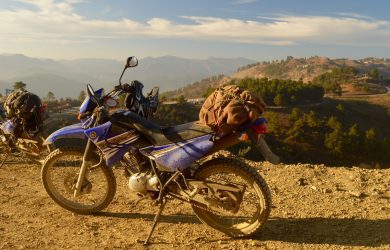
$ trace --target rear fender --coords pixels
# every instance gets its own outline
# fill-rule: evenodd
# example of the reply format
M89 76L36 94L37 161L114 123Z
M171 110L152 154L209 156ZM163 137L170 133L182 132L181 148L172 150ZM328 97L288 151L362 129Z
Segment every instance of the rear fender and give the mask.
M78 123L78 124L71 125L60 129L54 132L49 136L46 139L43 143L43 145L48 145L53 143L57 140L63 138L65 138L86 139L85 130L82 126L82 123Z

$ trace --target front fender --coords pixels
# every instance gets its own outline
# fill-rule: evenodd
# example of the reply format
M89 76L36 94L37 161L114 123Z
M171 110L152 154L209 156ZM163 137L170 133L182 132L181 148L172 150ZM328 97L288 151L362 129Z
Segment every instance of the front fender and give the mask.
M78 124L71 125L60 129L54 132L49 136L46 139L43 143L43 145L48 145L53 143L57 140L61 138L69 138L84 139L87 137L84 133L85 129L83 128L82 127L82 123L78 123Z

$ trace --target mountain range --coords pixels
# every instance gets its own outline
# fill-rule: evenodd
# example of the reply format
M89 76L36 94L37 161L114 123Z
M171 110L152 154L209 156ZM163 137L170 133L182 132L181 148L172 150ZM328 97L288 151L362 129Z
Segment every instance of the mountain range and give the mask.
M27 89L41 96L46 96L49 91L53 92L56 97L77 97L81 90L85 89L87 83L91 83L94 88L102 87L109 91L117 82L125 63L126 57L122 61L107 59L90 59L58 60L34 58L19 54L0 54L0 93L4 94L6 88L11 89L14 82L18 81L22 81L27 84ZM234 73L239 67L256 62L246 58L219 58L211 57L207 59L188 59L171 56L166 56L157 58L149 57L139 59L139 65L135 68L129 69L125 74L123 82L129 82L132 80L138 80L144 83L146 91L154 86L159 86L161 92L172 90L184 86L200 79L220 74L228 75Z

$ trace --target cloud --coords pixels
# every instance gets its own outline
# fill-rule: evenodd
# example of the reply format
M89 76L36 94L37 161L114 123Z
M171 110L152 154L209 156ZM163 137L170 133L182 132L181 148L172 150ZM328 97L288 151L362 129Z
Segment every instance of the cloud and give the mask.
M264 44L280 46L311 43L316 44L335 45L390 46L390 22L386 20L380 20L351 13L344 13L334 16L326 16L316 15L310 16L288 15L281 15L270 17L261 17L251 20L244 20L225 18L190 16L181 16L188 21L182 24L171 20L160 18L153 18L144 23L129 19L109 20L89 19L76 13L73 7L81 0L68 0L64 1L42 0L31 1L23 0L16 0L21 2L35 6L35 11L28 8L10 9L0 9L0 41L7 42L26 42L59 43L90 43L102 39L130 39L134 37L153 38L176 38L196 40L207 40L254 44Z
M256 0L237 0L231 3L234 4L238 5L242 4L248 4L253 3L258 1Z

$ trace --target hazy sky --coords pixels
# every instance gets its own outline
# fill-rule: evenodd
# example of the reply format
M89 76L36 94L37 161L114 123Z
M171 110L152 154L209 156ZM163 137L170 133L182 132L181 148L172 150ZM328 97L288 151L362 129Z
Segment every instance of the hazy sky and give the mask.
M390 1L346 0L191 0L114 0L108 1L96 0L0 0L0 53L19 53L35 57L72 59L89 57L122 59L131 54L139 57L171 55L190 58L225 57L245 57L258 60L265 60L283 58L289 55L297 57L320 55L332 57L342 57L359 58L371 56L382 57L390 57Z

